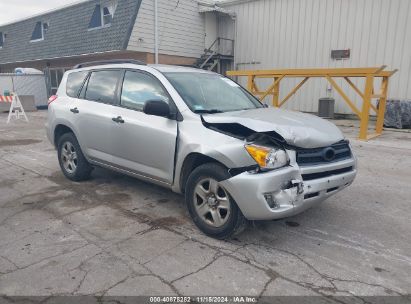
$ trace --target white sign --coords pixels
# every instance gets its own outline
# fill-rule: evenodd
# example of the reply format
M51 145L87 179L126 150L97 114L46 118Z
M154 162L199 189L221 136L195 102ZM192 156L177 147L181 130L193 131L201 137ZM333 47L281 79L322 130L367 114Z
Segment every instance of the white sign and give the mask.
M23 107L19 98L17 94L13 94L11 104L7 121L7 123L9 123L11 118L19 119L23 116L28 123L28 119L26 115Z

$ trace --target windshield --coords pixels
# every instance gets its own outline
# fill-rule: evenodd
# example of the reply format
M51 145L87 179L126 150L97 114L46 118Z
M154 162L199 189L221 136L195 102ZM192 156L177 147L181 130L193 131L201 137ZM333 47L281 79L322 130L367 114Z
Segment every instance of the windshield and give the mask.
M171 72L169 73L164 73L167 78L171 83L192 111L198 113L217 113L242 110L259 108L263 107L261 103L243 88L233 81L221 75L196 72Z

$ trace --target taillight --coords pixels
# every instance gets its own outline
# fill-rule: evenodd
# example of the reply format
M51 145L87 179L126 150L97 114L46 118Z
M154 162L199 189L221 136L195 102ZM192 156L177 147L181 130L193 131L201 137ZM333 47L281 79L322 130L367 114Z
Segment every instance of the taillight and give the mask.
M49 105L59 97L56 95L52 95L48 100L48 105Z

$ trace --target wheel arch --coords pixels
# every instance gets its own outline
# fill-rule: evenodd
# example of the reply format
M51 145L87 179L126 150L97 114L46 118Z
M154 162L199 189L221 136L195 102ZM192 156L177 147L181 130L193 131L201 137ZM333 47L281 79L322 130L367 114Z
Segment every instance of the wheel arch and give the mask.
M57 149L59 138L60 140L61 136L67 133L73 133L75 136L75 133L72 128L71 128L64 124L58 124L54 129L53 137L54 145Z
M197 152L192 152L185 157L180 174L179 179L180 190L182 194L183 193L185 192L185 187L189 176L193 170L201 165L208 163L216 163L229 170L229 168L221 162L214 158L210 156Z

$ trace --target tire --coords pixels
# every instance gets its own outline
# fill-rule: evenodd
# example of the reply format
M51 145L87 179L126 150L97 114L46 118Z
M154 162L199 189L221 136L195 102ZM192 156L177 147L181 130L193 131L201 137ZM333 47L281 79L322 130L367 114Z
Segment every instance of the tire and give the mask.
M60 167L64 175L69 179L73 181L80 181L87 180L90 176L92 168L84 156L79 145L78 141L73 133L66 133L61 136L58 141L58 148L57 148Z
M188 210L195 224L202 232L211 237L219 239L227 239L243 231L247 225L247 221L231 195L217 183L231 177L225 167L215 163L208 163L198 167L192 172L188 178L185 190L185 199Z

